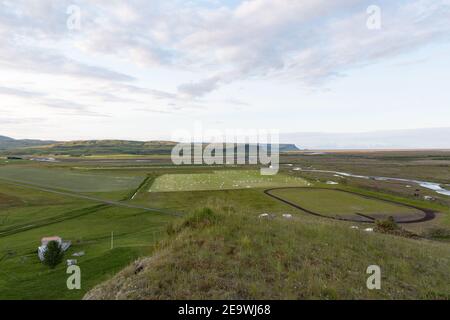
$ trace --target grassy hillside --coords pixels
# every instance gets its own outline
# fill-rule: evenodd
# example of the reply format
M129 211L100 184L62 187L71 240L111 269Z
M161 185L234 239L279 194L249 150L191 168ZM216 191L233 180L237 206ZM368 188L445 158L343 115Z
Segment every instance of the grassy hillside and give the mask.
M403 183L351 178L344 179L319 173L296 171L296 167L345 166L345 160L323 161L320 156L295 156L282 154L280 172L275 176L260 176L257 167L173 166L168 156L100 155L89 157L59 157L57 162L0 159L0 289L0 299L78 299L84 296L98 298L272 298L449 298L448 276L450 253L450 213L448 202L419 186L408 188ZM356 222L341 222L315 216L266 194L266 188L284 187L271 191L281 198L325 215L382 214L396 215L411 214L403 206L387 205L383 199L436 211L436 219L401 226L418 237L394 229L391 233L411 237L407 238L362 231L375 225ZM52 271L39 262L36 251L42 237L54 235L73 242L65 257L70 260L76 252L84 251L86 255L76 258L82 270L82 290L66 290L66 261ZM410 167L409 174L446 177L448 165L441 160L423 160L403 161L356 159L349 157L347 161L356 162L355 168L371 172L383 167ZM383 279L381 291L367 291L366 286L366 267L373 264L380 265ZM143 209L152 208L189 215L206 207L213 208L213 213L199 214L184 218L152 212ZM421 193L435 196L437 200L431 201L412 195L418 187ZM330 188L356 192L356 196L330 189L314 192L305 188ZM257 217L263 213L273 213L277 218L263 221ZM329 180L339 181L339 185L327 186ZM292 219L282 218L285 213L292 214ZM359 225L359 230L350 229L351 225ZM158 156L162 161L152 162Z
M123 154L134 154L138 155L147 154L169 154L176 142L154 141L150 141L146 142L142 141L106 140L90 140L88 141L75 141L54 143L48 145L35 147L19 148L6 151L5 154L31 155L44 154L77 156L88 155Z
M215 205L213 211L208 209L198 210L181 221L171 224L168 230L170 237L160 243L157 250L150 257L136 261L110 280L90 291L84 299L312 299L354 299L359 298L402 299L450 299L450 287L448 283L448 274L450 263L450 251L447 244L422 240L415 240L383 234L350 229L349 224L315 219L301 218L286 219L279 215L275 219L263 220L252 214L245 214L227 206ZM368 265L380 265L382 274L381 290L368 290L366 286L367 275L366 270Z
M26 139L18 140L8 137L4 136L0 136L0 151L12 149L16 149L21 148L36 146L41 146L51 144L56 142L54 141L46 141L38 140Z
M8 155L62 155L77 156L100 155L128 154L131 155L153 155L157 154L170 155L172 150L176 143L171 141L139 141L117 140L92 140L80 141L58 142L46 142L44 141L31 143L33 140L20 140L23 141L29 141L29 144L13 144L19 140L11 139L11 141L0 142L0 150L3 154ZM280 144L279 147L280 152L298 151L297 146L290 144ZM246 148L248 153L248 144Z

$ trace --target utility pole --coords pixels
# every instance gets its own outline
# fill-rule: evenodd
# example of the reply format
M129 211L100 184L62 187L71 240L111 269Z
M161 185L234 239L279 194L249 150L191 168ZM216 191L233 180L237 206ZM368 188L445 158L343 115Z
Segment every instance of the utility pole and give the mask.
M114 233L112 230L111 235L111 251L113 249L114 245Z

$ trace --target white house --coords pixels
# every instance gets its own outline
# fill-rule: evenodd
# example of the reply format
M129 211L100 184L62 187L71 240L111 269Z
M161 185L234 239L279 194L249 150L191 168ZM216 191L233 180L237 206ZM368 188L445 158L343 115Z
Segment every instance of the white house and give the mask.
M60 246L63 251L66 251L71 245L71 241L63 241L61 237L57 236L52 236L54 237L45 237L41 239L41 245L38 249L38 256L41 261L45 260L44 259L44 253L46 252L48 243L52 241L56 241Z

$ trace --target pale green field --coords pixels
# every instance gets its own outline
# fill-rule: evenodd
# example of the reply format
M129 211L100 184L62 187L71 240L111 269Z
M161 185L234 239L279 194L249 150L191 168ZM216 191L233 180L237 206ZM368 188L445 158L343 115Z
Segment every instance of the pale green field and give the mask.
M215 171L211 173L175 174L165 174L157 178L149 189L149 192L193 191L208 190L246 189L247 188L264 188L290 186L306 186L307 182L303 179L298 177L293 177L280 174L269 176L262 176L258 170L228 170L226 171Z
M28 183L76 192L107 192L132 189L138 186L145 177L123 175L119 174L101 174L82 172L64 168L54 168L32 167L21 165L17 166L0 166L0 178L10 179L15 181Z

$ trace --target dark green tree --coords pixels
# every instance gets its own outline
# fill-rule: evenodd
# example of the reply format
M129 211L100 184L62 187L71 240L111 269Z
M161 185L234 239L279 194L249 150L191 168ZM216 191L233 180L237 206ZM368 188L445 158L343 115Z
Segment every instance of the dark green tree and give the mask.
M62 262L64 254L64 253L60 245L57 241L50 241L47 245L47 249L44 253L44 258L43 263L47 265L51 268L55 268L58 264Z

